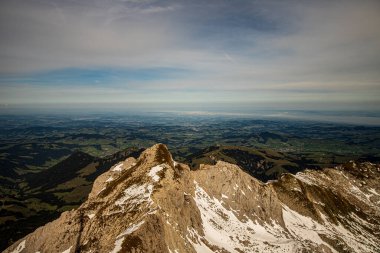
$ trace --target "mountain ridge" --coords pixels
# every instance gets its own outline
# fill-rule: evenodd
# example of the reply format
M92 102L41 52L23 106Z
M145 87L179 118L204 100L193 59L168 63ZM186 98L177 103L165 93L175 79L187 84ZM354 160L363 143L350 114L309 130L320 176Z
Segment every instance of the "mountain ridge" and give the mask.
M14 244L4 252L93 252L267 252L378 252L380 248L380 207L380 190L377 183L380 178L380 170L379 165L368 163L357 164L353 162L349 164L317 171L307 170L296 175L285 174L278 180L264 183L251 176L235 165L220 160L214 165L203 165L197 170L191 171L188 165L175 162L164 144L157 144L142 153L138 159L131 158L116 164L96 179L88 199L77 209L62 213L60 218L39 228Z
M192 169L198 169L200 164L208 164L215 165L217 161L222 160L237 165L252 176L264 182L277 179L282 173L291 173L293 174L301 171L307 168L320 169L319 166L312 165L312 161L305 160L298 157L268 149L255 149L247 147L235 146L220 145L218 146L211 146L190 156L184 161L189 164Z

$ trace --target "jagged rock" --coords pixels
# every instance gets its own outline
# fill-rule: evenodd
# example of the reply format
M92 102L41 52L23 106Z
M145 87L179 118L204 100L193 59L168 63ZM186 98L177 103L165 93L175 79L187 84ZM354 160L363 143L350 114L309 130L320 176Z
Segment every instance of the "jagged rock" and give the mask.
M39 228L4 251L8 252L113 252L182 252L186 253L231 252L380 252L380 186L378 185L380 174L378 165L367 163L346 165L317 171L307 170L296 175L284 174L279 180L263 183L244 172L238 166L219 161L214 165L201 165L199 170L191 171L187 165L176 163L165 145L157 144L143 152L137 160L131 158L114 166L96 180L88 199L78 209L62 213L60 218Z

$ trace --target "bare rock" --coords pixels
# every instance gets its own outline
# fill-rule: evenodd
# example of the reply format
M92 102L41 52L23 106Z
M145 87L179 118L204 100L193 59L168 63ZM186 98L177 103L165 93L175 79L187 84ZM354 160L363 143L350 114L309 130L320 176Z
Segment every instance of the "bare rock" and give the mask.
M241 170L238 166L219 161L214 165L202 165L199 170L191 171L187 165L175 162L165 145L157 144L143 152L138 159L129 158L125 161L115 165L97 179L87 201L77 209L62 213L60 218L39 228L4 251L5 252L62 252L66 253L83 252L166 252L170 253L245 252L380 252L380 188L379 183L380 173L377 165L368 163L344 165L319 171L307 170L296 175L284 174L280 180L263 183Z

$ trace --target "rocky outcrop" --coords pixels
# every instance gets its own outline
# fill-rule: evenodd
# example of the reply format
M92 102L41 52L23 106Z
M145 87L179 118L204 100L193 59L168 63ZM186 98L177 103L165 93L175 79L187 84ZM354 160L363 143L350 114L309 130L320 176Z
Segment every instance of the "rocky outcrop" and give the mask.
M306 171L295 175L285 174L277 181L263 183L247 174L235 165L220 161L213 165L202 165L199 170L191 171L187 165L176 163L165 145L158 144L143 152L138 159L130 158L123 162L117 164L97 179L87 201L77 209L63 213L60 218L39 228L7 249L5 252L113 252L184 252L189 253L202 252L380 252L380 188L378 184L380 177L380 168L376 165L368 163L357 164L352 162L346 165L319 171Z

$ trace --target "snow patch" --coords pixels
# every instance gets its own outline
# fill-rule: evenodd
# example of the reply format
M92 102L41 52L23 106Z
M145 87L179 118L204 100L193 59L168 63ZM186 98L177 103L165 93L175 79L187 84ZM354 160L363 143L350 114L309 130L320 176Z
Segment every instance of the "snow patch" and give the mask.
M352 213L350 215L350 220L345 217L341 217L341 219L346 221L349 230L338 221L338 225L331 223L323 213L319 212L320 215L323 221L323 225L314 220L309 217L304 216L284 205L283 208L283 217L285 225L292 235L296 237L300 241L310 241L319 244L323 244L329 247L335 253L334 249L321 239L318 234L323 234L333 236L337 236L343 240L354 252L377 252L373 250L377 247L375 242L374 235L369 234L364 228L369 226L369 223ZM372 244L374 248L370 248L365 245L369 243Z
M109 253L118 253L122 248L122 244L124 240L124 237L117 239L114 244L115 245L113 250Z
M318 201L313 201L313 203L318 205L325 206L325 203Z
M160 178L157 174L159 172L165 167L161 164L162 165L159 165L152 167L149 173L148 174L153 180L153 181L157 182L161 179Z
M96 194L98 195L105 190L106 190L106 187L104 187Z
M134 184L123 191L123 196L119 198L119 199L115 201L115 205L121 207L124 212L125 207L127 210L131 210L135 208L135 207L144 203L148 204L149 205L153 202L151 198L151 195L153 191L153 185L147 184L140 185Z
M326 229L320 224L314 221L312 218L304 216L284 205L282 211L283 215L283 219L286 227L293 236L303 241L307 240L319 244L325 244L325 242L319 237L318 233L326 233Z
M96 215L94 214L87 214L87 216L91 219Z
M123 170L123 162L121 163L119 163L116 167L112 169L112 171L116 171L119 172Z
M193 228L188 230L189 234L194 238L195 238L195 242L187 236L186 237L186 238L191 244L195 250L195 252L204 253L214 253L208 246L204 244L201 240L197 239L198 238L201 236L196 232Z
M260 222L252 218L256 216L250 216L244 215L244 218L240 220L236 210L233 209L223 202L223 194L221 200L210 195L194 181L195 187L195 194L194 199L201 215L204 236L200 235L195 229L188 230L187 238L194 248L196 252L210 252L219 251L214 246L220 248L220 251L225 251L233 253L242 252L297 252L300 248L309 249L310 246L316 247L323 246L329 248L333 252L337 251L319 236L322 234L332 238L341 238L352 252L370 252L375 253L378 248L377 244L378 240L375 235L368 232L368 228L374 231L377 229L372 224L353 213L350 214L347 220L347 216L338 218L338 224L330 222L324 214L320 212L321 223L310 217L303 215L283 204L282 213L284 224L283 228L275 219L268 222ZM314 203L322 206L325 204L316 199ZM314 179L307 178L312 185Z
M138 224L134 224L129 227L123 232L117 236L117 238L121 237L125 237L124 236L132 233L138 229L142 225L146 222L144 221L139 222Z
M376 192L378 191L374 190L376 189L370 188L369 187L368 191L375 195L380 196L380 194Z
M63 253L70 253L71 250L73 246L70 246L69 248L62 252Z
M315 183L314 183L312 178L310 177L308 177L308 175L304 173L297 173L295 176L296 178L305 183L309 185L315 185Z
M291 190L296 191L303 193L302 192L302 190L297 188L294 188Z
M106 182L110 182L114 180L114 179L111 175L106 181Z
M199 239L198 243L195 243L190 240L189 240L194 248L196 252L203 253L214 253L214 251L213 251L209 248L201 241Z
M18 246L10 253L19 253L25 249L26 240L23 240L23 241L18 244Z
M272 252L290 251L294 243L288 239L279 237L285 232L280 225L260 224L251 220L247 215L244 222L240 220L236 215L237 211L230 208L227 209L222 202L215 198L210 196L195 182L195 201L200 211L203 226L204 236L203 238L207 241L209 245L214 245L229 252L253 252L256 250L259 252L268 252L269 249L277 249ZM191 240L193 246L197 252L214 252L201 240L195 241ZM191 231L192 235L197 238L201 237L195 231ZM276 245L268 249L268 244Z

